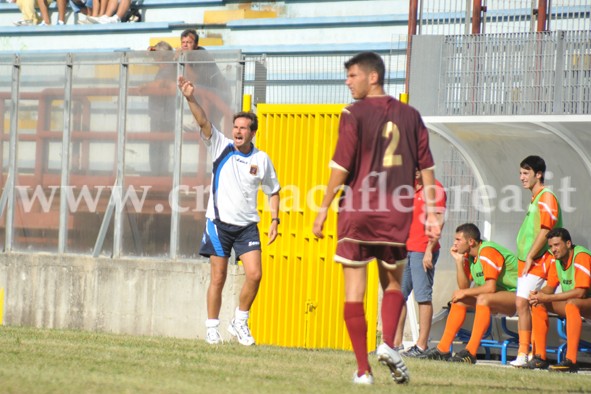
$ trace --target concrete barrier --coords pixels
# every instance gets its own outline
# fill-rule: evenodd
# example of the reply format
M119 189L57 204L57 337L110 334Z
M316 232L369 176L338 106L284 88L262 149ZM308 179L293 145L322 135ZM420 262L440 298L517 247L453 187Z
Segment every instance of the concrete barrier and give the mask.
M152 259L114 259L72 255L28 254L12 253L0 256L0 288L5 289L4 316L4 325L29 326L43 328L77 329L125 334L164 336L187 338L205 338L206 298L210 267L207 260L185 261L167 261ZM238 303L238 296L244 279L242 266L230 265L223 295L224 300L220 317L223 327L229 322Z

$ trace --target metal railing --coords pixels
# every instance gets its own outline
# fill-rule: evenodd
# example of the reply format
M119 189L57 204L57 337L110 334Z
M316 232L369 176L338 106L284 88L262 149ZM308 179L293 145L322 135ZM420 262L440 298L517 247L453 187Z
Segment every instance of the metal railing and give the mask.
M352 53L335 54L270 55L245 57L244 92L253 96L253 103L286 104L304 104L347 103L352 101L348 88L344 85L346 75L343 63L356 54ZM397 97L405 91L406 65L406 36L400 36L392 42L392 47L389 51L381 53L388 71L385 80L385 89L388 94Z
M439 106L437 114L442 115L526 115L549 114L589 114L591 110L591 32L552 32L548 33L528 33L449 36L445 38L445 45L442 62Z
M418 34L455 35L470 34L473 8L473 0L420 0L419 4L418 27ZM538 0L482 0L481 33L516 33L535 32L537 28L538 8ZM553 0L548 2L546 27L548 31L556 31L563 30L574 31L591 30L591 5L588 0Z

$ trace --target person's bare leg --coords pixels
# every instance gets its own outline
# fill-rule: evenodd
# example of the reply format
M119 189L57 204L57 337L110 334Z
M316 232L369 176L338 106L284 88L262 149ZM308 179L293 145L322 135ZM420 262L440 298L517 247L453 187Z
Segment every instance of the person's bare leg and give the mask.
M66 5L66 0L57 0L58 14L58 22L60 21L63 23L65 23L66 10L67 3Z
M207 311L209 319L218 319L222 302L222 293L227 274L228 258L216 256L210 256L210 268L211 275L207 295Z
M119 20L122 20L124 16L125 16L131 5L131 0L121 0L118 6L116 13L119 18Z
M433 313L433 309L432 302L418 303L419 315L419 337L417 341L417 346L424 350L428 349L428 344L430 332Z
M47 25L51 25L51 22L48 10L48 6L46 0L37 0L37 5L40 11L43 22Z
M242 311L249 311L258 293L262 276L261 250L253 250L240 256L245 272L245 280L240 293L239 300L239 309Z

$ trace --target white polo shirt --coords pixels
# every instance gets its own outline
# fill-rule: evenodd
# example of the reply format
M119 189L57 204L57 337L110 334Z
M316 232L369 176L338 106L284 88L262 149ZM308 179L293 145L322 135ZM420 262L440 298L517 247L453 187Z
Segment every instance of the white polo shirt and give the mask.
M235 148L232 139L227 138L212 125L212 135L209 140L201 136L213 160L211 189L206 214L207 218L211 220L218 219L225 223L241 226L259 222L260 218L257 209L257 194L260 186L263 192L269 196L279 191L280 187L275 170L269 156L252 145L251 151L245 155Z

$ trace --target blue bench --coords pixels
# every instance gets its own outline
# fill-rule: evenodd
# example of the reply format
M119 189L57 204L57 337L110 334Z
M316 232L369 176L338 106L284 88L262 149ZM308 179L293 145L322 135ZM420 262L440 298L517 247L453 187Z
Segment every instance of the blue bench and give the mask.
M480 347L485 349L486 356L487 361L491 359L490 349L501 349L501 363L506 366L507 362L507 352L509 348L518 348L519 342L518 334L510 330L507 326L507 317L503 316L499 318L503 333L507 334L507 338L503 339L495 339L492 332L495 316L491 316L491 321L488 328L480 342ZM466 344L469 340L471 335L471 331L463 328L461 328L456 336L456 340ZM469 310L468 313L473 313L474 312Z
M565 357L567 344L566 342L567 338L566 333L566 319L564 318L557 317L557 331L560 338L565 341L565 342L558 347L557 352L557 362L560 363L563 359ZM591 354L591 343L580 339L578 351ZM583 318L583 325L589 322Z

